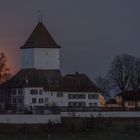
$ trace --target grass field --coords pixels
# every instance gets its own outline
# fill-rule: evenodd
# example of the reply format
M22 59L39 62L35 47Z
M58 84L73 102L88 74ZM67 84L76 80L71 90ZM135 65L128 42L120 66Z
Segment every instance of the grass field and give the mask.
M110 119L106 120L95 120L94 118L90 119L85 119L77 118L71 119L62 120L62 124L58 125L54 125L50 123L49 125L17 125L0 125L0 140L139 140L140 138L140 121L138 120L125 120L121 121L119 120L115 121Z

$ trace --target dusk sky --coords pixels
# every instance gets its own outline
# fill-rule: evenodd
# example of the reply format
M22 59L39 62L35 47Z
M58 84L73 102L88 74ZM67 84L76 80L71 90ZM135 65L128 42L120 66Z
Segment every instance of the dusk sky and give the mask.
M0 0L0 52L4 52L8 59L8 63L13 73L13 74L20 69L20 52L19 48L23 45L38 22L37 21L37 12L40 8L44 11L43 18L43 22L47 28L58 44L62 47L61 52L61 67L63 74L68 73L73 73L77 71L85 73L93 79L94 78L100 75L105 76L110 66L111 61L116 55L126 53L133 55L140 58L140 0L10 0Z

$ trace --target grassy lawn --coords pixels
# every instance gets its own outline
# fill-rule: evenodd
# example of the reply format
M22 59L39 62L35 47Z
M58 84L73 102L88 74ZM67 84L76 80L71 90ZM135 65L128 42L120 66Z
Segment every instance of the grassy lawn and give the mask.
M138 120L124 121L126 120L120 121L116 121L108 119L108 120L82 119L78 118L74 118L74 119L63 120L63 124L59 125L56 126L52 124L48 125L29 126L21 125L17 126L9 125L0 125L0 140L139 140L140 138L140 121Z

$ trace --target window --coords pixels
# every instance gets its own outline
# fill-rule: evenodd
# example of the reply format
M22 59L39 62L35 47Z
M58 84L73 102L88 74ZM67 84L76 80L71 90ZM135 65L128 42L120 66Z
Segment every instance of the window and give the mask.
M128 104L129 106L133 106L134 104L134 102L133 101L129 101Z
M73 95L71 94L69 94L68 97L69 99L73 99Z
M38 94L38 90L30 90L30 94L34 95Z
M97 107L97 102L96 103L95 101L94 106Z
M19 89L18 91L18 95L22 95L22 89Z
M13 103L17 104L16 103L16 98L13 98L12 102L13 100Z
M85 94L80 94L79 97L79 99L85 99Z
M32 103L36 103L36 98L32 98Z
M84 107L85 106L85 102L69 102L68 104L69 106L80 107Z
M43 98L39 98L39 103L43 103Z
M41 89L40 91L39 89L39 93L41 96L43 91Z
M92 107L93 105L93 103L89 103L89 107Z
M57 92L57 97L63 97L63 93L59 92L58 94Z
M79 107L84 107L85 106L85 102L79 102Z
M45 98L45 104L48 104L48 98Z
M19 98L18 101L18 103L22 104L22 98Z
M85 94L69 94L68 97L70 99L85 99Z
M88 99L98 99L98 94L88 94Z
M51 96L53 96L53 93L51 91Z
M74 106L73 103L74 102L69 102L69 104L68 102L69 106Z
M16 95L16 89L12 89L11 91L12 95Z

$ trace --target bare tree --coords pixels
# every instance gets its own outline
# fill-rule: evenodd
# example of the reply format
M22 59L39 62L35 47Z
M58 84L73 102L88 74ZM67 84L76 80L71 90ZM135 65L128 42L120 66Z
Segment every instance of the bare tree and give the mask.
M4 53L0 53L0 84L2 84L10 78L11 76L10 70L7 65L7 59Z
M116 56L112 62L111 67L111 69L110 69L108 74L109 76L110 81L111 79L112 84L113 84L119 88L123 93L127 91L130 87L130 82L133 70L134 63L135 59L134 57L127 54L122 54L124 55L118 55L117 58Z
M131 80L130 78L131 87L133 91L138 91L140 87L140 58L135 58L134 64L132 69Z
M106 97L109 97L110 95L111 86L110 81L106 78L100 76L96 78L95 77L95 82L97 86L98 87L103 91L103 95Z

